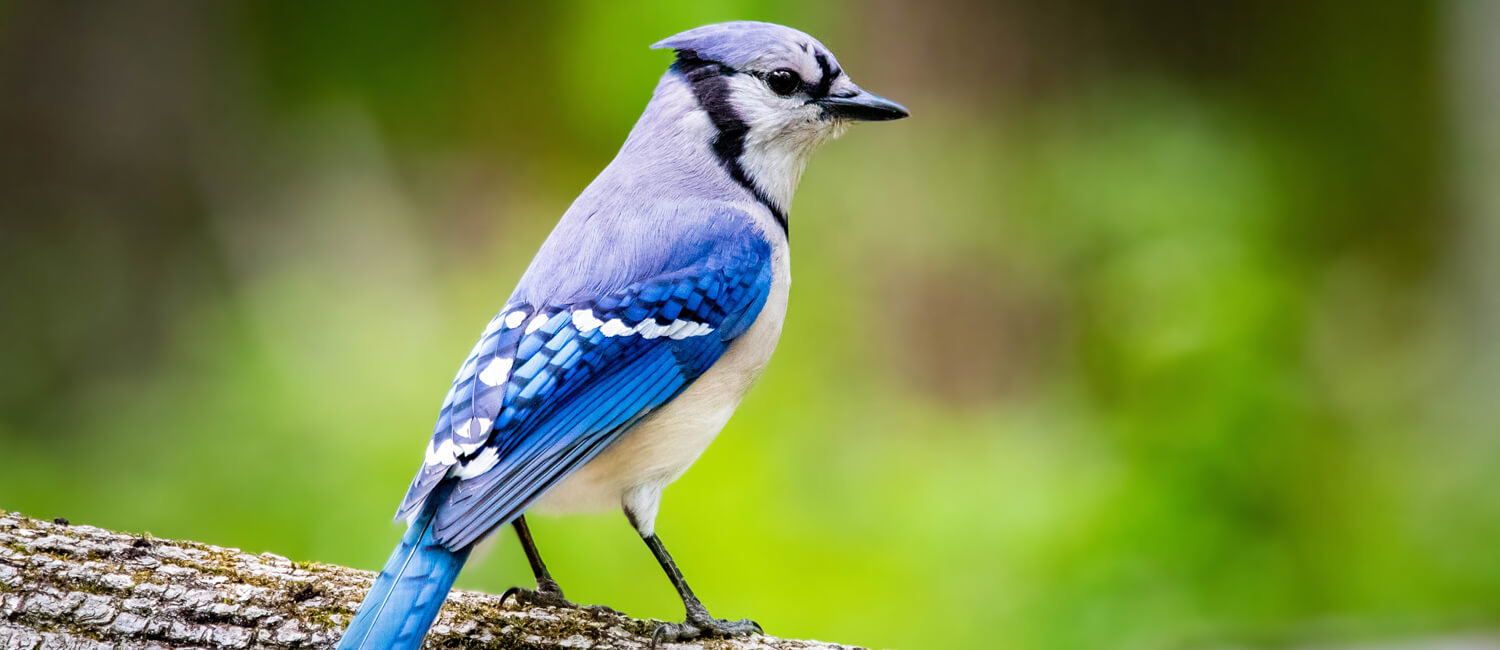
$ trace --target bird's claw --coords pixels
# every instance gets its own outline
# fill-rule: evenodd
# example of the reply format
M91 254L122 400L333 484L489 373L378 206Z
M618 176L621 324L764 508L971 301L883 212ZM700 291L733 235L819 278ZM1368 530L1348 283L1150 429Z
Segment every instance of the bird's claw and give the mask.
M522 608L550 607L564 609L576 609L599 613L618 615L619 611L600 605L581 606L566 599L560 589L550 589L545 586L536 590L528 589L517 586L508 589L501 595L500 606L504 607L507 601L513 599L516 604Z
M580 607L565 598L560 590L539 589L535 590L518 587L510 587L502 594L500 603L503 607L508 600L513 600L520 606L524 608L541 607L552 607L574 609Z
M760 625L754 621L747 619L732 621L723 619L703 618L698 620L690 619L681 623L664 623L658 626L653 633L651 647L655 647L663 642L672 642L689 641L709 637L723 637L746 636L753 634L765 634Z

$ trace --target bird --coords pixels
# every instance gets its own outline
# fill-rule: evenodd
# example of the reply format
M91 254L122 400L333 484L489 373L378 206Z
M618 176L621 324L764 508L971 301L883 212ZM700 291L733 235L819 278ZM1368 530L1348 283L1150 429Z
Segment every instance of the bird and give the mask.
M683 601L686 618L657 628L653 639L673 641L763 633L755 621L714 619L690 587L655 531L662 490L681 476L720 432L773 354L786 316L790 283L788 209L810 154L855 122L907 118L905 107L857 87L824 44L797 29L765 22L735 21L692 28L651 45L676 54L616 156L567 209L459 369L445 397L423 460L396 513L407 530L342 636L339 649L418 648L475 544L510 524L527 556L537 587L505 592L522 605L575 607L548 571L525 520L527 511L575 512L620 509L659 563Z

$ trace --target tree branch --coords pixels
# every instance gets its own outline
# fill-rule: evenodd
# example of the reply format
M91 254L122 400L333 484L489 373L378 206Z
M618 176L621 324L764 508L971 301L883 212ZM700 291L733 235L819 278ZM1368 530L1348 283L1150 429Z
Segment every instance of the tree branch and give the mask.
M268 553L259 555L187 541L157 540L59 521L43 522L0 510L0 650L211 647L222 648L332 648L372 582L374 573L332 565L296 562ZM518 610L501 607L499 596L454 590L427 639L424 648L628 649L647 648L657 622L588 611L545 609ZM839 645L760 636L743 639L708 641L708 647L728 649L850 649Z

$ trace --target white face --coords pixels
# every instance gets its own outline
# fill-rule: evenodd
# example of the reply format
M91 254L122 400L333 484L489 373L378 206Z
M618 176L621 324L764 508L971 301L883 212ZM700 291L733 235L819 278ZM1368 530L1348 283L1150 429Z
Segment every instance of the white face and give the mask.
M749 126L741 162L747 173L780 207L787 210L808 159L818 147L844 133L848 121L827 116L822 107L812 102L816 95L856 93L858 88L839 69L836 63L820 65L812 52L796 52L797 57L777 56L772 60L758 61L728 79L731 102L739 116Z

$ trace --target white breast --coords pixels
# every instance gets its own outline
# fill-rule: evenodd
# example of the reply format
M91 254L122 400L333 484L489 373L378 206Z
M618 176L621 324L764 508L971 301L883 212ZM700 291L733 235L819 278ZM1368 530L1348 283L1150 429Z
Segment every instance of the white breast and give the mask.
M790 281L789 253L780 235L773 251L773 282L766 302L753 325L727 349L722 357L679 396L643 420L593 460L545 493L533 507L544 512L597 511L625 506L635 514L641 532L651 533L662 489L682 475L715 438L767 364L779 339L787 307Z

